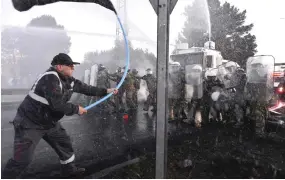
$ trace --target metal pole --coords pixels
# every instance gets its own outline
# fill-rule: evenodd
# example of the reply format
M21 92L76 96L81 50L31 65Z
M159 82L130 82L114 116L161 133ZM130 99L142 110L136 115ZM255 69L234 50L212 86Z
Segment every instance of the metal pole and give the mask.
M158 5L157 12L158 16L157 39L157 68L156 72L157 82L157 110L156 133L156 179L165 179L167 170L167 145L168 137L167 128L168 120L167 122L168 114L168 73L169 51L169 20L170 14L169 10L170 0L158 0Z

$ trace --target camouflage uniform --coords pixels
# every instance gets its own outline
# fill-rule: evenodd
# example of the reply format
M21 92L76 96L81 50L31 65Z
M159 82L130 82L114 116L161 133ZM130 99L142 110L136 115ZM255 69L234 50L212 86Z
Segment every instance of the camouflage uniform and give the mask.
M108 73L109 74L107 70L104 66L100 64L99 66L98 73L97 83L97 87L104 88L108 89L109 88L111 87L110 80L109 82L109 77ZM104 102L101 103L101 105L102 109L106 109L106 111L110 107L116 108L116 105L110 98L108 99ZM98 99L101 98L100 96Z
M169 74L169 93L168 91L169 97L169 103L170 115L170 119L179 119L181 115L185 115L183 114L184 110L183 108L184 102L184 88L185 80L183 72L179 69Z
M247 88L247 93L251 94L247 102L249 107L250 112L249 116L248 116L251 123L252 124L253 124L254 129L253 129L257 135L261 135L261 137L264 133L265 128L266 120L268 116L268 109L267 111L268 104L269 103L264 100L261 100L259 96L259 94L263 94L265 93L260 91L266 91L266 87L263 87L257 84L248 83L246 86Z
M209 116L211 108L214 105L208 102L212 102L211 95L214 91L213 87L218 87L223 89L224 87L224 85L218 78L214 77L208 77L208 78L203 84L203 91L204 89L203 97L201 101L202 105L203 105L202 110L202 124L207 124L209 121ZM218 113L216 119L217 117L220 121L221 120L220 113Z
M118 93L115 97L115 101L117 106L117 110L119 110L119 108L125 109L124 108L123 100L122 99L125 92L125 89L124 84L126 83L123 83L121 87L118 89ZM113 74L109 74L109 79L111 79L111 80L116 82L117 84L118 85L123 75L123 71L122 73L120 66L117 70L117 72Z
M147 75L145 75L142 77L140 78L146 81L149 93L148 98L147 96L147 101L145 102L143 110L147 111L149 110L149 106L153 106L154 107L153 110L154 112L156 109L156 88L157 90L156 83L156 77L151 73L151 69L147 69Z
M131 73L130 74L130 70L128 70L128 72L127 76L125 80L125 85L126 97L126 101L127 107L131 109L134 108L135 108L135 99L134 97L136 93L135 82L136 77Z
M134 83L135 89L135 93L134 91L133 99L135 107L138 107L138 91L140 88L140 79L138 75L138 71L135 69L133 69L132 73L135 79L134 78L135 82L135 85Z

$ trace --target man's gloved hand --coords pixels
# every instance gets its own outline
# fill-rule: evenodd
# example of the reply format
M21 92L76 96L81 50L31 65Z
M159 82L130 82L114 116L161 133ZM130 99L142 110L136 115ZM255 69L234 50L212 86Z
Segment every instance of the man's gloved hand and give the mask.
M87 112L87 110L80 106L79 107L78 114L81 115L88 113Z
M107 92L108 94L113 92L113 94L117 94L118 93L118 89L114 88L111 88L107 89Z

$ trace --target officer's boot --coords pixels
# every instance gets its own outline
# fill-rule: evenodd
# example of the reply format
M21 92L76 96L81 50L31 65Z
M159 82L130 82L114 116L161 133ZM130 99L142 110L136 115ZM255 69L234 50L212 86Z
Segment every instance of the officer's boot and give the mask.
M74 176L81 175L85 172L85 168L80 168L76 166L73 162L67 164L61 165L61 176L65 177L69 177Z

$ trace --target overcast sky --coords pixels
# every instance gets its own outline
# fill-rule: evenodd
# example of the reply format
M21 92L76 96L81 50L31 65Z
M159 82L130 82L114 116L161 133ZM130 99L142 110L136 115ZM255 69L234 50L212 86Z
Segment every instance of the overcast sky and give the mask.
M70 55L77 61L82 61L85 52L91 51L109 49L113 46L115 36L116 18L112 12L97 5L91 4L67 3L55 3L50 5L35 7L28 11L24 12L19 12L14 9L10 0L1 0L1 22L2 26L10 25L23 27L33 18L45 14L49 14L56 18L57 22L65 27L70 33L72 43ZM247 9L247 23L254 23L254 28L251 33L257 36L258 54L273 54L278 62L285 62L284 43L285 45L285 0L226 0L236 6L241 10ZM132 39L135 47L140 47L147 48L152 52L156 53L156 32L157 19L154 11L148 0L127 0L128 22L130 29L130 39ZM192 0L179 0L171 16L170 35L170 43L174 44L176 38L183 26L185 18L182 14L186 5L191 4ZM97 35L74 33L74 31L92 33ZM112 0L115 5L117 0ZM174 46L170 46L171 51ZM105 34L110 36L101 36Z

